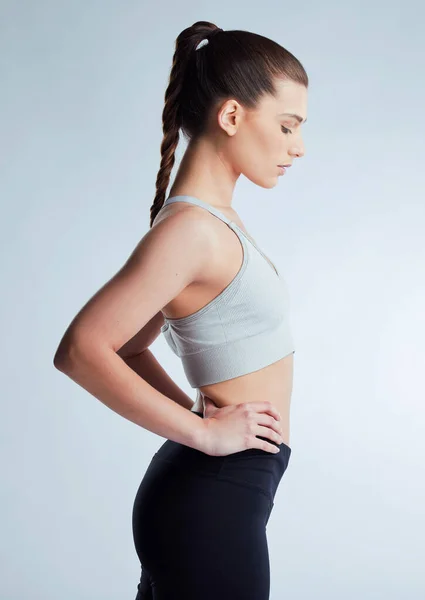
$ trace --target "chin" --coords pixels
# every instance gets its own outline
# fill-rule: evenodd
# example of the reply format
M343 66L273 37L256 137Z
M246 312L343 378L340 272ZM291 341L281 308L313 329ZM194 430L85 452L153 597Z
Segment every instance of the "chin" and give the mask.
M277 178L274 178L267 181L268 182L263 182L263 184L258 184L265 189L271 189L277 186L278 180Z
M251 177L247 175L245 175L250 181L256 185L265 189L271 189L275 187L277 185L279 176L274 176L276 177L266 179L262 179Z

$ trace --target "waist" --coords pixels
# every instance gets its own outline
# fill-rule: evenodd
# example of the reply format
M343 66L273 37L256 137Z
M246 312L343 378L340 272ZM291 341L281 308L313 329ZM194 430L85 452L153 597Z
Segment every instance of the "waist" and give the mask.
M257 402L267 400L277 409L281 417L282 436L285 443L289 446L290 426L290 408L293 385L293 374L294 362L293 353L264 368L234 379L222 381L211 385L202 386L197 389L197 396L194 404L191 409L194 412L201 412L205 415L205 405L204 398L206 397L218 408L244 403Z

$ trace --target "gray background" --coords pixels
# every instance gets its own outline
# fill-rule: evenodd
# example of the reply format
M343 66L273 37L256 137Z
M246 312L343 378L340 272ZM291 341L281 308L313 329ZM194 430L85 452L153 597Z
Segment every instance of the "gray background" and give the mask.
M242 176L235 191L234 206L249 231L286 277L290 289L296 365L291 417L291 462L280 486L268 528L271 569L271 599L415 600L425 597L423 567L425 527L424 418L425 317L424 312L425 217L424 200L424 8L421 2L267 2L250 6L245 2L142 3L134 1L37 1L0 3L1 125L2 418L1 423L1 599L81 600L134 598L140 573L131 533L131 509L136 490L152 455L165 440L118 416L53 367L52 358L64 330L83 304L120 268L147 229L160 157L161 116L176 35L197 20L210 20L222 28L251 30L280 42L302 61L310 77L308 124L303 126L306 153L271 190L261 189ZM179 362L161 336L150 348L182 388L195 398Z

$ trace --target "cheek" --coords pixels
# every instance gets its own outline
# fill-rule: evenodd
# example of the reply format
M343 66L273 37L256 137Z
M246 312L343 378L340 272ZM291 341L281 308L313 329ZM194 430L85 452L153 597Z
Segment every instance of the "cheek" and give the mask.
M243 131L238 141L237 156L235 156L236 161L241 171L248 176L256 173L261 174L267 166L274 163L282 153L279 146L279 139L274 131L264 127L256 126Z
M234 148L235 152L233 162L236 168L237 172L243 175L254 184L264 188L272 188L277 184L279 172L277 166L279 160L282 156L282 148L271 136L267 136L262 132L251 133L251 135L240 138L238 146Z
M274 128L262 126L258 126L253 129L252 134L252 138L258 153L258 157L264 156L265 157L274 151L278 139Z

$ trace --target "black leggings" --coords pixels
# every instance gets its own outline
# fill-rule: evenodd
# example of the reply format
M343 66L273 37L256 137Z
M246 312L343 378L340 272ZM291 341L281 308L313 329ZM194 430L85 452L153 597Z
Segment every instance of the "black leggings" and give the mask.
M134 543L141 565L142 572L136 600L269 600L270 572L266 527L274 502L275 493L289 462L291 448L285 444L280 445L280 452L276 454L253 448L220 457L212 456L167 439L153 457L141 482L134 501L132 521Z

